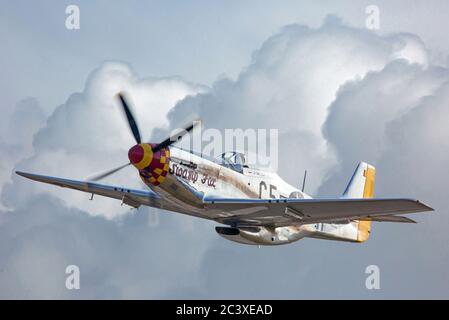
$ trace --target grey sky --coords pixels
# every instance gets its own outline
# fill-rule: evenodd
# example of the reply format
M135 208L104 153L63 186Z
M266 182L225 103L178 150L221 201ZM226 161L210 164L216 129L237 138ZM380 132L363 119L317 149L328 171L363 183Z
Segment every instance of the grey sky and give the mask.
M365 29L365 7L372 1L125 1L0 1L0 90L3 100L0 137L1 200L0 215L0 298L9 298L385 298L447 298L449 285L448 226L445 209L448 197L444 169L449 160L447 141L449 74L446 64L449 48L446 40L448 1L375 1L380 8L381 28L377 33ZM280 128L282 162L279 173L295 185L305 168L310 168L309 192L324 195L340 194L359 160L371 161L378 169L377 193L381 196L407 196L420 198L437 208L436 214L420 216L416 225L375 224L369 241L363 245L307 240L281 247L256 249L229 242L216 236L213 223L166 212L156 213L157 226L149 224L148 210L131 211L116 202L98 198L92 203L85 194L34 184L11 174L15 168L81 179L89 173L121 163L132 140L120 116L111 103L114 91L125 88L137 99L136 111L146 136L158 136L193 113L200 114L208 126L223 128L230 126ZM79 264L82 274L82 290L66 291L64 269L67 264ZM76 3L81 7L81 30L68 32L64 26L66 5ZM365 290L365 266L376 263L381 269L381 291ZM139 187L136 173L131 169L107 182ZM343 19L327 18L332 13ZM199 94L181 101L188 94Z
M0 78L4 101L9 105L13 105L24 96L38 97L45 110L51 110L58 104L63 103L70 92L82 90L86 75L104 60L126 61L142 76L149 75L156 76L179 75L189 80L209 85L222 73L235 77L250 60L251 53L268 37L285 24L302 23L317 27L328 13L338 14L353 26L365 26L365 7L373 1L206 1L202 0L189 2L169 1L114 1L59 1L43 0L36 3L23 0L14 1L2 0L0 15L0 36L2 43L0 58L2 74ZM449 44L444 41L449 3L442 1L375 1L381 10L381 32L404 31L419 35L436 56L444 62L449 51ZM64 29L65 7L73 3L79 4L81 12L81 29L75 33Z

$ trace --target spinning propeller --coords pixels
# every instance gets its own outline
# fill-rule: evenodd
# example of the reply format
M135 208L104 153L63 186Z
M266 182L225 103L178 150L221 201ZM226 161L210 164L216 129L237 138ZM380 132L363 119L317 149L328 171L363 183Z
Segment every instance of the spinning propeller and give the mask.
M97 181L105 178L111 175L132 164L141 170L140 163L145 162L144 155L147 153L155 154L163 149L168 147L174 143L178 142L184 135L190 132L194 128L195 124L193 124L185 128L177 134L167 138L158 144L153 144L146 143L142 144L140 132L134 117L123 93L122 92L117 95L126 116L128 124L134 137L136 144L129 150L128 155L130 162L107 171L92 176L87 180L92 181Z

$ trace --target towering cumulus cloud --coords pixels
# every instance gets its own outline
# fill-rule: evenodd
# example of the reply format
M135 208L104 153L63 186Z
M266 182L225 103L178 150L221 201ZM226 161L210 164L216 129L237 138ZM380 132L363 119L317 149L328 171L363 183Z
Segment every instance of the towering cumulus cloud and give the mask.
M447 194L445 168L448 161L449 69L430 64L425 46L417 36L409 34L382 35L348 26L337 18L329 17L319 28L290 24L265 41L236 79L220 78L209 88L174 78L141 79L123 63L105 63L90 75L83 92L73 94L44 121L39 113L27 120L32 122L30 132L13 143L4 135L0 148L12 154L0 163L4 167L76 178L126 162L126 151L134 143L113 96L121 89L129 92L143 135L157 140L195 115L203 119L206 128L273 128L279 130L279 173L293 184L297 184L304 168L311 172L306 191L326 195L335 195L341 192L357 162L364 159L378 167L378 196L410 196L420 198L438 209L437 214L419 217L421 224L414 226L375 224L371 240L362 246L306 240L289 246L262 249L243 247L217 238L210 222L164 212L160 213L158 227L150 227L144 212L132 213L115 201L98 198L90 202L85 194L39 185L9 174L3 178L2 204L6 208L0 218L0 297L123 298L135 297L146 298L285 298L326 297L330 298L447 297L448 255L443 248L448 239L444 211ZM379 265L382 273L382 290L375 293L365 290L365 267L371 264ZM65 290L65 267L70 264L79 265L81 273L81 290ZM135 171L130 168L106 182L140 188ZM12 157L14 145L27 147ZM17 112L29 114L25 109L17 108Z
M308 182L308 192L315 192L326 171L336 160L322 133L322 126L326 120L330 105L335 99L339 88L349 81L357 81L365 77L368 73L381 71L390 62L400 59L408 63L418 63L424 66L427 62L425 48L415 36L402 34L386 36L379 36L369 31L356 29L346 26L337 18L330 16L320 28L312 29L305 26L295 25L286 26L277 34L267 39L253 55L251 64L243 70L236 81L225 79L218 80L208 92L180 102L168 115L174 127L182 125L182 121L192 113L199 114L207 126L218 128L275 128L279 130L279 166L280 174L288 177L292 183L297 184L305 168L312 173Z
M72 94L64 105L59 106L47 120L46 125L36 133L32 141L34 154L16 166L22 170L47 173L52 175L75 178L84 178L93 173L127 162L127 150L135 143L117 101L116 94L121 91L127 92L132 98L133 108L144 139L149 140L153 128L167 125L167 113L176 102L188 96L202 91L206 88L175 78L155 78L139 79L126 64L107 62L92 72L87 81L83 92ZM60 195L68 204L87 210L91 213L112 217L126 210L118 208L115 201L109 200L86 203L86 195L63 191ZM9 206L22 202L31 194L52 189L26 182L15 178L16 183L14 187L7 190L3 201ZM136 172L128 167L124 172L113 177L111 182L139 188L139 179L128 179ZM23 110L23 115L27 116L27 111Z

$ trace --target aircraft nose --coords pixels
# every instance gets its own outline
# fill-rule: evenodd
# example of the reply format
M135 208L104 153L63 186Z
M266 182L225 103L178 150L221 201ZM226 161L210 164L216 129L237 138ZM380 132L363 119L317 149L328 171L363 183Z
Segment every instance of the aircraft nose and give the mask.
M138 144L136 145L134 145L128 152L128 157L130 161L133 165L135 165L142 161L144 157L145 151L142 145Z

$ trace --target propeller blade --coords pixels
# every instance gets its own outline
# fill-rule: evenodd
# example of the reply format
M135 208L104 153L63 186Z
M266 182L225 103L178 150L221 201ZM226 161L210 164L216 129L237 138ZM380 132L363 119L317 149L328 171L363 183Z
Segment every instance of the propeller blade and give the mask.
M199 121L194 121L193 124L180 131L179 134L172 135L172 136L166 139L153 148L153 152L156 152L164 148L169 146L174 143L180 141L182 137L191 131L192 131L198 122Z
M129 126L132 132L137 144L141 144L141 135L134 117L132 113L130 108L127 103L123 93L118 93L118 97L120 101L127 118Z
M97 181L102 179L117 172L126 167L130 165L132 163L128 163L124 165L122 165L120 166L102 173L96 174L86 179L89 181Z

